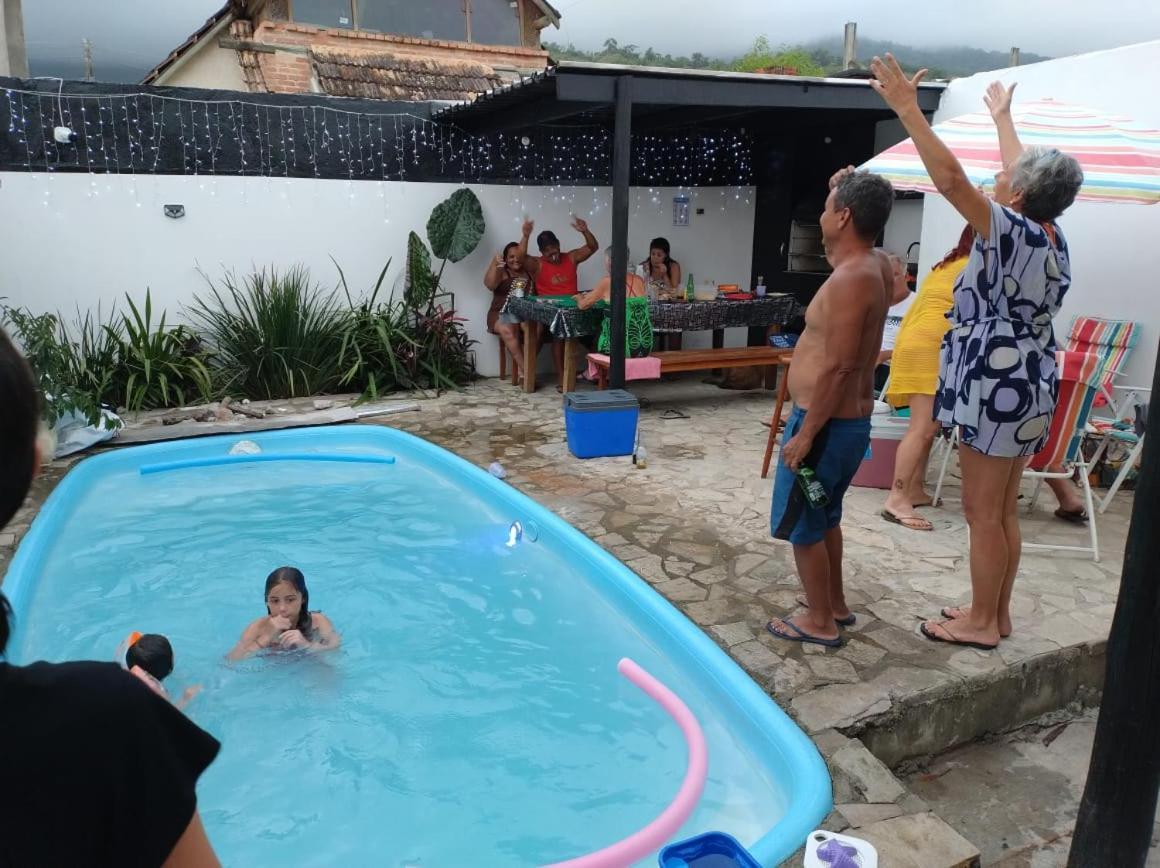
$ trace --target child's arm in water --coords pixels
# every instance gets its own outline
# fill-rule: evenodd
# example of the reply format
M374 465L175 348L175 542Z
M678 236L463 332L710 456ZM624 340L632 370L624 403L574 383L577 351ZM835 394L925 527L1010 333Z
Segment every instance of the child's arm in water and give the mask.
M311 613L313 639L308 639L297 629L289 630L281 634L278 641L282 648L287 649L318 651L332 650L340 645L341 640L331 621L326 616L319 612Z
M182 697L178 700L174 701L174 706L179 710L184 710L192 700L203 688L199 685L195 685L186 688L183 692Z
M255 620L246 628L237 644L227 655L227 659L234 661L240 660L270 645L272 637L289 627L289 620L283 617L269 616Z

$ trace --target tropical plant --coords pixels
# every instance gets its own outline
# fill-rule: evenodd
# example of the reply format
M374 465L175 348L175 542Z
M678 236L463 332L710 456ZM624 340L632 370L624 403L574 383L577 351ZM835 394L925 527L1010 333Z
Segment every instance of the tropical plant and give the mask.
M274 267L253 273L240 280L231 272L224 276L221 290L206 277L211 292L206 297L196 296L189 315L205 332L215 352L215 368L221 389L257 399L301 397L331 392L343 377L339 361L347 329L348 313L337 300L337 290L327 291L311 281L308 269L296 266L281 274Z
M106 325L107 330L118 338L120 345L116 390L122 405L132 411L169 407L189 403L193 397L205 402L212 400L214 390L212 377L207 365L199 337L185 326L166 328L166 315L163 310L156 326L152 322L152 294L147 290L142 309L127 294L128 313L121 313L119 329Z

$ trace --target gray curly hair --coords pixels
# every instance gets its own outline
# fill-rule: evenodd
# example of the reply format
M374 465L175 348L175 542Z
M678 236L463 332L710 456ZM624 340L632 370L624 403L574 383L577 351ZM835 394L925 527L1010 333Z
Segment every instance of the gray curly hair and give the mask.
M1011 168L1011 182L1012 192L1023 192L1022 213L1027 217L1039 223L1054 221L1073 203L1084 180L1084 174L1077 160L1057 149L1040 146L1027 147Z

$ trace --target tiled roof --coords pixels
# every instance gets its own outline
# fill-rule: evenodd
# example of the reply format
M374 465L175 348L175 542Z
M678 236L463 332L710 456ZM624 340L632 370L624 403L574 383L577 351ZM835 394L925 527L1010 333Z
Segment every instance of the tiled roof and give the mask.
M310 56L322 90L329 95L407 101L439 100L446 101L470 100L482 93L502 85L504 80L490 67L477 62L406 57L380 51L368 52L321 46L311 46Z

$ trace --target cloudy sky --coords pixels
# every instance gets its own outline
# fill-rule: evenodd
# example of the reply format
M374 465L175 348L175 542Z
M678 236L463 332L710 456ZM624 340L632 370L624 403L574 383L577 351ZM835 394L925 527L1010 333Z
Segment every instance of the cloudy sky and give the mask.
M738 54L751 44L754 35L765 33L774 44L803 41L840 32L845 21L858 21L860 35L922 46L961 45L997 50L1018 46L1028 52L1057 56L1160 38L1160 2L1153 0L947 0L733 0L721 5L694 0L554 0L564 19L562 31L548 31L548 39L588 48L599 46L608 37L669 53ZM82 38L92 39L97 77L127 79L144 73L223 4L224 0L23 0L27 41L34 74L74 75L79 68ZM412 0L416 2L454 2L458 0Z

